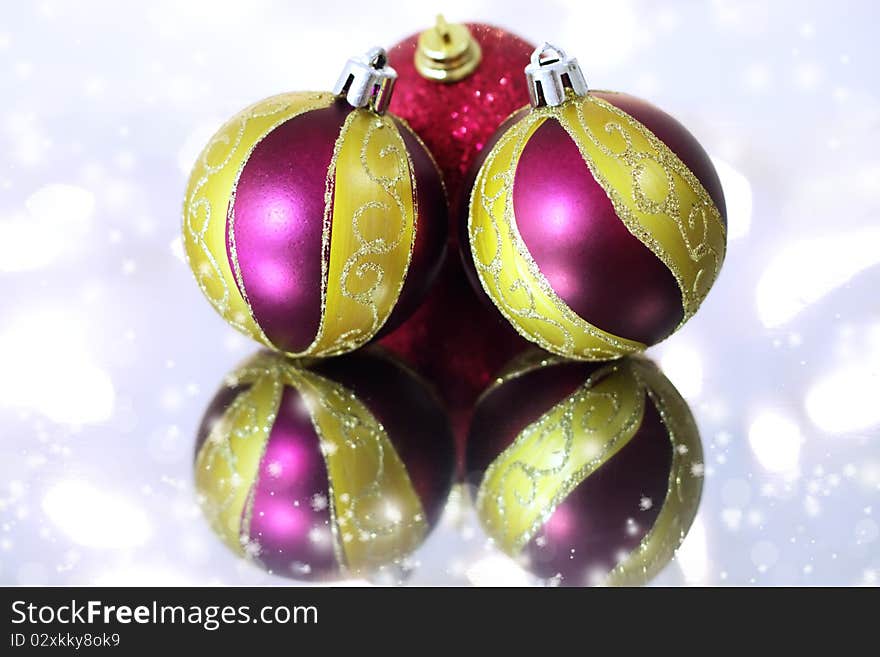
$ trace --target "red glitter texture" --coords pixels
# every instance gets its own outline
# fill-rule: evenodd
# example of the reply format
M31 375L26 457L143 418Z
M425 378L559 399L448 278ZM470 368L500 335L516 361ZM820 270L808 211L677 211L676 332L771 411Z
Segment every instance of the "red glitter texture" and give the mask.
M527 65L534 46L517 36L500 28L483 24L467 23L468 28L482 49L482 58L474 73L456 83L446 84L424 78L415 68L414 59L419 34L412 35L389 50L389 63L399 74L390 105L390 111L406 120L429 148L443 173L452 208L458 209L462 184L475 158L498 127L512 112L528 104L528 90L523 69ZM450 216L450 231L451 247L458 241L454 211Z
M497 129L510 114L528 103L528 91L523 70L534 47L519 37L499 28L481 24L466 24L483 51L481 62L473 74L456 83L446 84L426 79L413 66L418 34L411 36L389 50L389 61L399 74L390 108L393 113L405 119L430 149L443 174L450 203L449 254L442 271L425 302L408 321L380 341L434 383L449 412L456 439L461 469L464 442L474 403L509 359L528 345L487 300L480 299L466 278L458 252L459 225L467 192L467 177L478 156Z

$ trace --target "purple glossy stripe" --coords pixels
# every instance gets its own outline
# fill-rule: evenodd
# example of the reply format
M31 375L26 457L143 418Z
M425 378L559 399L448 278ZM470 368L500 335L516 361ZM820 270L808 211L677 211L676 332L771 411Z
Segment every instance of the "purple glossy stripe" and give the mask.
M611 334L652 345L671 334L684 316L680 289L671 272L651 251L629 232L617 215L605 191L592 176L576 144L557 121L548 118L535 132L526 144L516 167L513 192L514 213L520 234L539 268L558 295L581 318Z
M687 129L673 117L648 102L624 93L604 92L593 92L595 96L599 97L621 109L637 120L668 146L692 172L704 187L718 209L726 226L726 206L722 187L716 171L708 155L701 145Z
M339 567L334 554L327 469L319 445L319 440L301 396L295 388L287 387L283 391L277 417L271 430L252 493L253 501L249 535L259 546L258 560L277 574L300 579L317 579L338 574Z
M234 220L234 240L244 289L255 319L272 343L284 352L304 351L316 336L321 317L322 241L326 178L336 140L350 108L341 102L327 108L311 111L291 119L275 128L255 148L241 171L233 204ZM231 234L226 247L231 251Z
M669 435L652 401L647 399L641 426L629 442L596 471L577 486L556 509L537 535L525 546L524 551L529 557L529 569L540 577L551 577L561 573L563 585L582 586L597 583L616 566L619 557L634 550L654 524L666 498L672 459L672 449ZM643 508L642 499L650 500L650 508Z
M378 338L392 331L401 324L418 308L437 276L446 255L447 247L448 212L446 199L441 182L440 175L422 144L399 119L392 117L411 157L416 181L417 223L416 238L410 264L400 296L391 314L377 337Z

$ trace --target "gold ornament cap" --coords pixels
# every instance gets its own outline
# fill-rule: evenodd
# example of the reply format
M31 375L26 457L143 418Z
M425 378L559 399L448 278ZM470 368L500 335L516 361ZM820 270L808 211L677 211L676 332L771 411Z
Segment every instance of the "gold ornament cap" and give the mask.
M479 44L465 25L447 23L442 15L438 15L436 24L419 35L414 61L417 71L425 78L445 83L456 82L469 76L481 62L482 53Z

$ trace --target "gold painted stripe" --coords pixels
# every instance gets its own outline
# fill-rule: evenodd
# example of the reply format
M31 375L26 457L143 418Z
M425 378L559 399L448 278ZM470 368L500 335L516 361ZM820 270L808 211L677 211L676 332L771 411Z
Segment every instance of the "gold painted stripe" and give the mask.
M629 586L645 584L656 576L669 562L684 539L696 516L701 495L703 478L702 474L703 454L698 428L686 403L665 376L649 361L633 358L633 367L655 405L670 436L672 447L672 464L665 502L651 529L636 548L607 576L606 584L617 586Z
M530 254L517 228L513 207L513 187L516 164L528 140L548 116L540 110L531 112L509 129L490 151L479 172L472 191L469 207L468 230L475 267L482 285L502 314L521 335L551 352L565 357L590 360L605 360L644 350L645 344L619 337L599 329L580 317L556 294Z
M316 340L300 355L325 356L347 352L362 346L376 335L390 315L399 297L410 264L416 233L416 218L414 178L404 142L392 120L365 110L354 110L348 116L339 137L328 174L335 182L328 186L327 204L332 203L332 221L325 216L325 253L330 252L324 264L325 287L322 291L322 316Z
M669 147L635 119L605 100L589 94L582 98L573 98L557 108L542 108L541 113L556 118L576 142L586 163L597 182L603 187L618 215L631 233L651 250L672 272L681 289L684 312L683 323L696 312L717 277L725 255L726 233L719 210L695 176Z
M382 425L364 404L347 388L312 372L291 367L287 372L289 379L299 390L306 404L319 437L329 476L333 532L339 561L352 575L359 575L408 555L422 542L428 530L423 508L405 467Z
M547 520L556 508L575 487L607 461L631 439L641 425L644 413L645 395L628 360L624 360L599 369L577 390L523 430L509 447L500 454L486 471L477 494L477 512L487 532L505 552L516 556Z
M259 466L279 407L283 388L281 380L269 359L259 356L234 373L227 381L227 385L250 383L250 387L238 395L213 428L197 454L195 468L195 482L200 504L206 517L214 530L230 548L241 554L248 554L249 507L252 502L252 490L257 478Z
M236 284L236 275L229 266L226 248L226 233L227 217L239 175L254 147L278 125L302 113L329 106L333 101L333 95L325 93L304 92L283 94L260 101L237 114L216 133L200 155L189 178L183 210L183 244L187 259L201 289L218 313L239 330L268 346L272 346L254 319L249 305Z

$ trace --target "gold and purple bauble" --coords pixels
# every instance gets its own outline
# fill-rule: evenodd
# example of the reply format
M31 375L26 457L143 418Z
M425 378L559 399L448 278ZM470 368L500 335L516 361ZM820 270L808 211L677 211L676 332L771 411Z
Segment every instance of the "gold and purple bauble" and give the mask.
M494 304L520 334L549 351L568 358L604 360L639 352L669 336L696 312L718 275L727 249L725 207L721 183L705 150L679 122L650 104L626 94L588 90L578 63L559 49L546 44L534 52L526 71L532 105L513 114L496 134L478 170L467 208L466 260L474 266L476 278Z
M702 486L702 450L697 428L685 401L652 362L636 356L605 363L589 363L533 353L511 365L478 401L469 433L467 451L468 482L473 485L479 521L493 542L536 576L565 586L641 585L653 578L671 559L692 524L699 502Z
M405 571L407 558L422 542L436 522L451 488L454 470L453 442L447 417L430 389L405 367L372 346L357 353L333 359L299 363L269 351L261 351L232 372L207 408L197 435L195 451L195 478L200 504L213 529L232 550L274 574L311 581L374 577L377 573Z
M416 308L438 271L445 253L447 205L440 175L427 149L405 122L386 112L396 76L381 49L375 49L362 58L349 60L333 93L288 93L263 100L237 114L213 137L199 157L190 178L184 203L183 238L187 258L200 286L212 305L231 325L266 345L294 356L330 356L354 350L400 322Z

